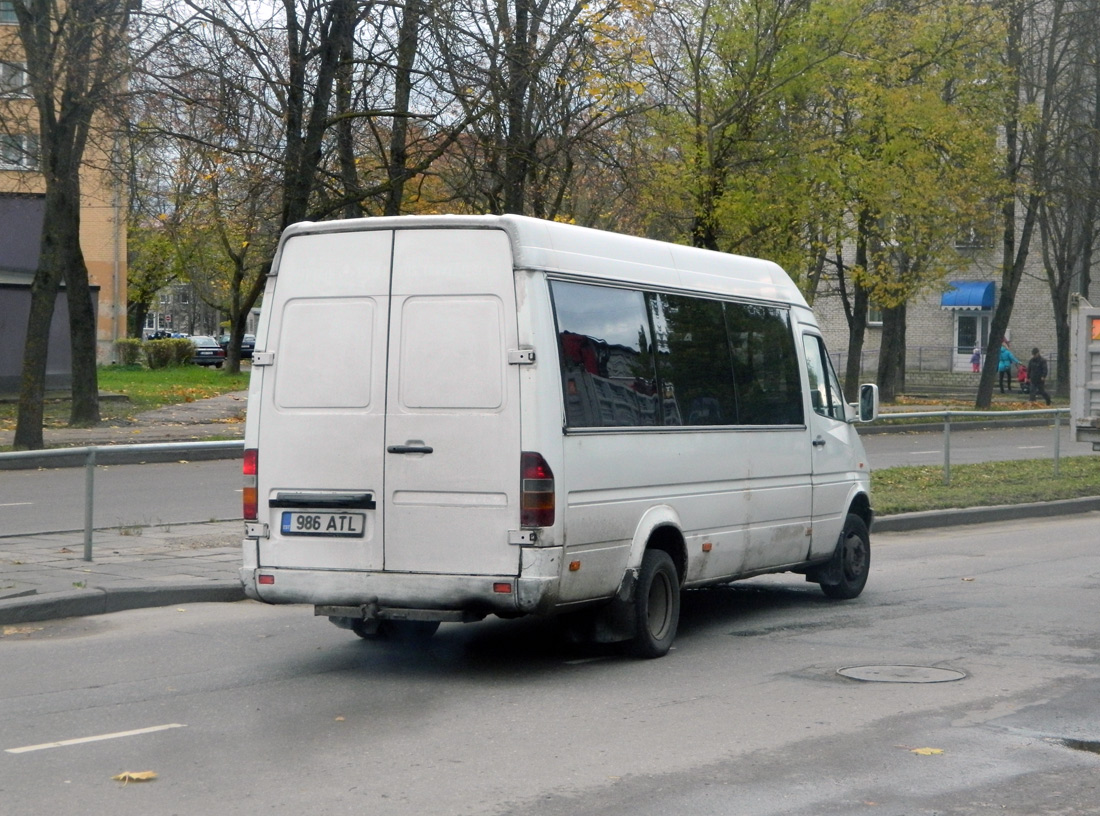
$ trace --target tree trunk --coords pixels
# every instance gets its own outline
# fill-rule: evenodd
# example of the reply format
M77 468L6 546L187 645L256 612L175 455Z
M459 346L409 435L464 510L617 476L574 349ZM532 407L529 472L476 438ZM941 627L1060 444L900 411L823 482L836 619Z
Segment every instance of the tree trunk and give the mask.
M504 213L523 214L525 207L525 186L529 164L527 129L527 98L531 80L531 49L528 37L532 0L516 0L514 25L507 50L508 84L507 89L507 131L505 135Z
M49 337L61 276L54 275L51 266L41 265L37 271L31 286L31 301L24 353L16 427L13 443L14 450L36 450L44 447L43 430L45 386Z
M861 372L862 354L866 330L869 299L866 289L857 283L853 284L853 294L850 300L845 287L845 277L839 252L837 258L838 280L849 328L849 340L843 387L846 400L850 402L857 402ZM868 237L873 216L865 209L860 212L856 242L855 266L866 269L868 261Z
M904 393L906 353L905 345L906 323L906 304L895 307L883 309L882 332L877 380L880 391L880 397L883 402L895 402L898 395Z
M390 186L385 207L385 215L400 215L402 210L404 186L408 178L408 115L410 111L410 98L413 85L413 69L417 53L423 8L421 0L406 0L399 36L395 84L394 115L392 121L388 178Z

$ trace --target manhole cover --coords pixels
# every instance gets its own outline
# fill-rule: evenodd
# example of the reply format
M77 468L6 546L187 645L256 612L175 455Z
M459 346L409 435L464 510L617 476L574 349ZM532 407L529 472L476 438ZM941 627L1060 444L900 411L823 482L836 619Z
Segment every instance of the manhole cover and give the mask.
M965 672L949 669L921 666L895 665L870 665L848 667L839 669L838 674L856 680L871 682L904 683L934 683L955 681L966 678Z

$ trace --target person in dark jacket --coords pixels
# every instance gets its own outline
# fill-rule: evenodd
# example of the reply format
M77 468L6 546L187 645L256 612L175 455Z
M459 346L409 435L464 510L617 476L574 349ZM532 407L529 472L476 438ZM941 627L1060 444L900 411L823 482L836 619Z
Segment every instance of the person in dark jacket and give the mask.
M1048 372L1046 360L1041 356L1039 348L1035 346L1032 350L1032 355L1027 365L1027 374L1029 382L1029 401L1035 401L1040 394L1045 398L1047 406L1051 404L1051 399L1045 388L1045 382Z

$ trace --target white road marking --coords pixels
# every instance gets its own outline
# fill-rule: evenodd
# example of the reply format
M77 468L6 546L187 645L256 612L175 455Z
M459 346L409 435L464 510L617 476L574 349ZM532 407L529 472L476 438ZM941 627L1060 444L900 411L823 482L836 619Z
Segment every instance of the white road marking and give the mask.
M6 503L0 504L0 507L30 506L34 502L17 502L13 503Z
M1036 445L1034 446L1018 446L1017 450L1030 450L1043 449L1047 447L1046 445Z
M174 723L145 728L86 737L9 749L5 751L9 753L22 753L67 746L133 736L146 734L170 729L186 727L186 725Z
M913 455L921 455L942 454L942 450L929 450L927 451L919 451L909 452Z

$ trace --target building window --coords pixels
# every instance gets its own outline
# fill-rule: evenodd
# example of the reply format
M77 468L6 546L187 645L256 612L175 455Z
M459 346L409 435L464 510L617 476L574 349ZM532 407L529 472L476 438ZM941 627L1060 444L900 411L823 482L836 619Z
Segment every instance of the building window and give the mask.
M29 96L26 73L25 63L19 62L0 62L0 96Z
M868 326L881 326L883 321L882 308L872 304L868 304L866 321Z
M17 20L12 0L0 0L0 24L17 24Z
M38 165L38 139L36 135L21 134L0 134L0 168L31 170L36 169Z

